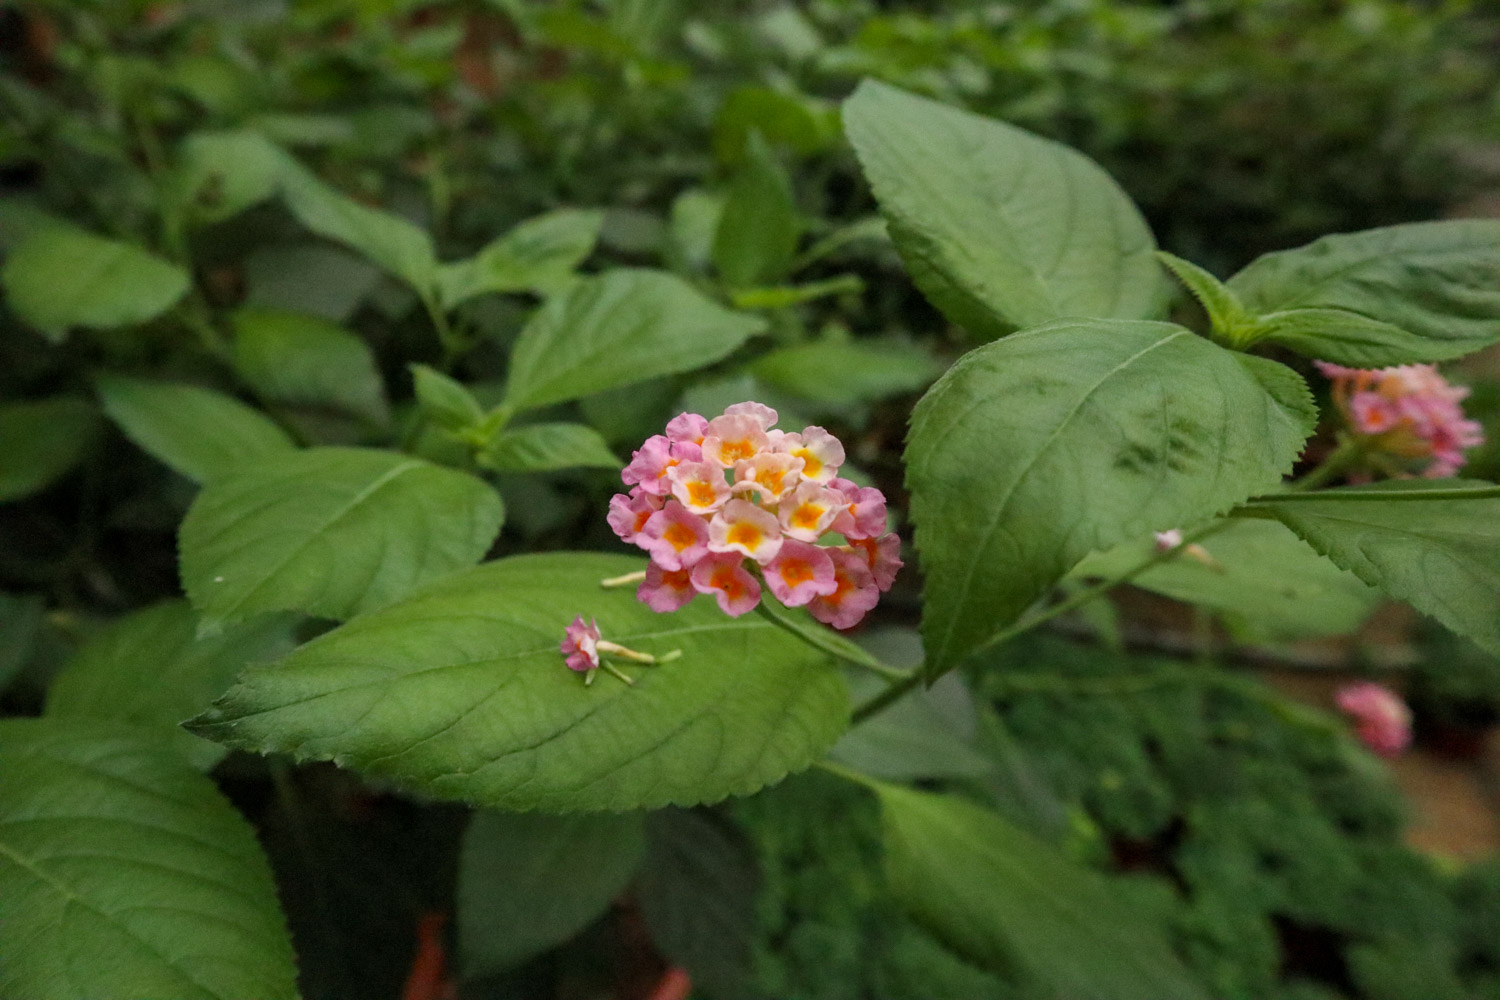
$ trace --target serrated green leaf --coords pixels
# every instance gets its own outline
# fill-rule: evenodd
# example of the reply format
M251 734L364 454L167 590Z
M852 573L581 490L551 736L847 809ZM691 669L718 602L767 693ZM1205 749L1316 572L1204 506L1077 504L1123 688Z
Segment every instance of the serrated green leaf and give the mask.
M197 386L141 380L117 375L100 375L95 381L103 409L132 442L180 474L202 484L267 457L296 450L295 442L276 423L259 411L227 395Z
M1259 318L1257 335L1308 356L1347 365L1371 367L1454 358L1500 341L1500 220L1453 220L1407 224L1328 236L1300 248L1264 255L1230 279L1228 285Z
M0 726L0 914L0 995L38 1000L238 1000L292 1000L297 996L295 963L268 866L252 830L210 782L145 732L86 719L9 719Z
M374 354L364 340L340 326L317 317L263 309L243 309L234 314L234 364L240 375L264 399L289 404L331 408L359 416L381 426L389 421L389 408Z
M440 266L437 277L441 300L447 309L482 294L527 291L549 296L561 291L576 279L575 270L593 251L604 216L599 210L561 209L524 221L468 259Z
M148 322L173 307L188 291L192 282L186 271L138 247L63 224L37 227L17 244L0 267L0 282L4 287L8 304L22 320L58 343L73 326L110 329Z
M490 487L473 476L393 452L347 448L315 448L263 458L212 480L194 501L181 526L179 542L183 588L209 627L271 611L291 610L340 620L391 603L422 583L480 560L494 540L504 515L500 498Z
M112 720L159 729L161 742L174 745L195 768L209 770L226 754L224 748L179 729L178 724L208 707L249 663L283 655L294 647L290 617L272 617L228 628L214 637L196 638L197 617L186 600L164 602L120 618L85 642L48 689L47 716Z
M0 405L0 503L23 498L47 488L81 461L97 437L100 423L96 409L82 399L60 396L47 399Z
M1163 251L1158 251L1156 256L1191 293L1204 309L1215 332L1229 338L1232 344L1240 329L1250 325L1253 319L1235 293L1208 271L1192 262Z
M702 367L726 356L766 326L762 320L723 309L679 279L662 272L634 269L616 269L582 280L541 308L527 324L514 348L506 386L506 404L517 410L566 401L621 385Z
M1095 163L1073 149L1007 125L867 80L844 105L844 126L915 283L951 320L985 339L1068 316L1153 318L1164 310L1166 286L1153 254L1156 244L1141 215L1117 184Z
M508 429L491 442L480 454L478 460L485 466L499 471L522 472L536 472L578 467L620 469L625 464L612 451L599 433L587 425L566 423L542 423Z
M624 891L642 863L646 848L644 817L642 813L558 815L505 813L488 810L477 812L464 835L459 864L456 908L460 958L466 979L498 973L573 937L606 911L612 901Z
M640 881L639 903L653 942L662 953L719 997L739 994L750 973L756 922L756 897L759 886L759 873L753 849L739 830L720 817L704 811L666 809L647 816L648 844L646 862Z
M886 873L892 892L917 921L968 960L1002 974L1022 977L1039 987L1038 995L1080 1000L1204 1000L1208 996L1173 954L1162 929L1128 905L1103 877L1068 860L1059 851L988 810L957 798L877 783L882 808Z
M357 202L326 184L310 171L288 158L282 172L282 194L288 208L306 228L319 235L353 249L389 273L403 280L425 297L437 295L437 262L431 237L423 230L400 216Z
M796 253L802 228L789 177L758 132L752 132L745 146L745 159L731 181L718 223L712 250L713 263L729 287L742 288L778 281L785 276Z
M1398 481L1309 493L1259 498L1242 512L1273 516L1335 563L1391 596L1404 601L1494 653L1500 653L1500 497L1486 494L1477 498L1459 496L1462 491L1491 487L1487 482L1457 481ZM1399 498L1402 492L1423 493L1423 498Z
M560 812L633 809L710 801L752 792L812 763L847 726L848 696L840 674L818 653L759 618L729 619L703 598L670 616L656 615L626 590L601 590L598 581L640 569L640 559L575 553L511 557L452 575L391 607L357 618L266 669L253 669L191 727L203 736L256 752L290 752L303 759L333 759L352 769L394 779L425 794L506 809ZM658 666L626 666L634 687L603 675L590 687L564 665L558 648L566 625L579 614L596 619L605 638L647 653L682 649L681 658Z
M824 405L842 406L875 401L923 389L941 374L942 366L930 353L915 345L876 341L844 341L824 340L776 350L756 360L747 368L757 379L783 392Z
M926 579L923 630L930 676L940 675L1017 618L1085 555L1131 538L1204 519L1281 482L1316 423L1316 409L1302 378L1280 364L1226 350L1173 324L1122 320L1073 320L1049 324L976 349L959 360L916 406L907 453L912 518Z
M1185 602L1214 609L1230 622L1236 634L1254 640L1294 640L1347 634L1356 630L1380 601L1379 593L1314 551L1283 526L1270 521L1238 521L1218 530L1201 544L1213 563L1207 564L1186 553L1159 564L1132 578L1130 584ZM1069 575L1076 578L1118 576L1150 558L1154 547L1150 540L1126 543L1083 560Z

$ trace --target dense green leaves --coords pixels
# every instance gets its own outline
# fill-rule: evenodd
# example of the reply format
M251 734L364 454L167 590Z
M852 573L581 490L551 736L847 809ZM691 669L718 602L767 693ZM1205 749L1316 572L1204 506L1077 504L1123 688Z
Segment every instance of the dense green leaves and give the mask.
M1101 877L1072 863L1055 849L991 812L959 799L880 784L876 786L882 805L886 871L892 891L911 915L961 955L986 968L1032 981L1041 995L1074 1000L1168 1000L1206 997L1169 949L1162 932L1124 902Z
M603 218L601 211L561 209L525 221L491 243L472 258L440 266L437 276L442 303L448 308L481 294L506 292L533 292L548 295L561 291L576 279L575 269L593 250Z
M514 348L506 389L506 403L516 409L561 402L657 376L695 369L722 358L765 327L763 321L723 309L678 278L651 270L618 269L575 283L567 293L549 301L527 324Z
M815 651L755 616L732 621L702 597L673 616L656 615L626 590L602 590L598 581L640 568L640 560L585 553L511 557L451 576L394 606L357 618L269 667L253 669L193 726L196 732L234 746L261 752L290 752L304 759L334 759L351 768L397 780L427 794L502 808L565 812L688 804L752 792L810 764L839 736L847 722L847 694L840 675ZM588 687L564 665L558 649L566 625L577 615L596 617L605 638L652 654L682 649L681 658L659 666L626 667L637 683L630 687L607 675Z
M1486 488L1491 484L1461 481L1431 482L1399 481L1306 494L1266 497L1246 508L1246 513L1268 514L1280 520L1320 552L1371 585L1406 602L1491 651L1500 654L1500 499L1491 488L1477 498L1463 496L1463 492Z
M1278 483L1291 466L1317 419L1302 379L1282 365L1230 352L1171 324L1120 320L1055 322L982 347L963 357L917 405L907 452L916 542L926 575L923 633L931 676L939 675L1012 621L1085 555L1127 539L1206 518Z
M759 133L751 133L745 148L746 158L732 180L720 215L712 248L712 258L719 273L730 286L743 288L777 281L785 275L794 256L800 239L802 223L797 211L790 180Z
M484 465L501 471L536 472L575 467L620 469L624 464L612 451L599 433L587 425L566 423L544 423L512 428L502 433L481 452L479 459Z
M49 716L95 718L155 727L196 766L206 770L223 758L224 748L179 729L177 724L208 707L248 663L270 659L288 652L294 646L290 618L270 617L228 628L216 636L196 638L197 618L187 601L167 601L119 618L82 646L49 689L46 710Z
M295 450L295 443L276 423L257 410L219 392L191 385L148 381L116 375L102 375L95 381L104 411L135 444L177 472L197 482L203 483L260 459Z
M1284 527L1269 521L1232 521L1205 539L1201 547L1210 563L1185 552L1132 578L1130 584L1217 611L1240 637L1289 640L1352 633L1372 612L1380 594L1318 554ZM1127 572L1151 557L1154 545L1149 540L1124 544L1087 558L1073 570L1072 576L1114 577Z
M1325 237L1303 247L1265 255L1231 278L1228 285L1260 318L1256 334L1312 357L1363 368L1453 358L1500 341L1500 220L1458 220L1409 224Z
M890 226L890 232L918 287L953 321L986 338L1068 316L1151 318L1161 312L1165 286L1154 256L1154 240L1136 208L1104 171L1081 153L1003 123L958 110L876 82L865 81L844 106L845 128Z
M294 999L296 970L269 870L252 830L207 780L145 732L87 720L42 719L0 721L0 911L0 995L38 1000L203 1000Z
M425 581L480 560L494 539L504 515L501 500L490 487L472 476L392 452L344 448L317 448L261 459L211 481L189 510L180 530L181 573L185 592L210 626L268 611L295 610L339 620L389 603Z
M82 459L97 436L100 421L96 410L83 400L70 397L55 397L48 399L0 405L0 502L23 498L46 488L76 465Z
M374 354L362 339L335 324L316 317L268 310L244 309L234 315L234 362L237 370L262 398L272 402L331 409L355 415L379 425L389 421L389 410Z
M487 810L476 813L464 836L458 876L457 917L461 963L466 977L479 977L503 970L571 938L604 912L625 889L641 865L646 849L644 816L639 813L598 813L567 816L507 813Z
M102 237L68 225L42 225L31 232L8 254L0 270L8 304L21 319L57 342L74 326L108 329L141 323L157 317L177 303L190 289L190 277L184 270L134 245Z

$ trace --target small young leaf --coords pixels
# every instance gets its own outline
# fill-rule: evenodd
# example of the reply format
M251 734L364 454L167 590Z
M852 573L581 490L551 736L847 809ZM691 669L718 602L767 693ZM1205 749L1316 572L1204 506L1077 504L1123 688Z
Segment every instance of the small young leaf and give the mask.
M226 395L196 386L142 380L116 375L101 375L95 380L103 409L133 443L185 477L201 484L268 456L295 451L296 445L283 429L259 411Z
M717 996L735 996L749 977L756 924L756 898L760 877L752 847L737 828L709 813L669 808L647 816L648 849L639 894L641 910L657 949Z
M1406 224L1325 237L1303 247L1264 255L1227 282L1251 311L1260 314L1260 336L1308 356L1347 365L1372 367L1455 358L1500 341L1500 220L1455 220Z
M163 740L180 749L188 761L201 770L209 770L225 755L225 748L181 730L177 724L208 707L249 663L281 656L293 648L292 618L272 617L229 628L214 637L196 639L197 616L185 600L168 601L124 616L88 640L64 668L48 691L47 716L103 719L159 728Z
M814 762L848 725L848 695L841 676L822 655L756 616L729 620L711 601L699 599L671 616L656 615L627 590L601 590L600 580L640 569L641 560L584 553L515 556L451 575L393 606L356 618L265 669L251 668L234 688L190 726L203 736L255 752L289 752L302 759L334 759L352 769L390 778L428 795L512 810L576 811L632 809L715 801L729 795L748 794ZM682 649L681 658L655 666L624 665L633 687L604 674L589 687L565 665L558 648L566 625L579 614L596 619L606 639L655 655Z
M802 228L789 177L758 132L752 132L745 147L746 158L732 180L719 220L712 251L713 261L720 275L730 287L744 288L778 281L785 276L796 253Z
M362 339L334 323L311 316L257 309L242 309L234 315L234 363L241 376L266 400L289 404L332 408L364 418L379 426L389 421L389 409L373 352Z
M1462 498L1460 492L1491 485L1479 481L1393 481L1311 493L1264 497L1243 509L1246 514L1269 514L1284 523L1317 550L1374 587L1413 606L1494 653L1500 653L1500 497ZM1401 492L1435 493L1435 497L1402 499ZM1452 491L1452 499L1440 494Z
M485 411L465 385L425 364L413 364L408 367L412 374L417 402L423 416L447 430L456 431L475 426L485 419Z
M917 404L907 451L912 518L926 579L923 630L930 675L936 678L1017 618L1083 556L1129 538L1201 520L1280 483L1316 423L1316 410L1302 378L1280 364L1226 350L1173 324L1119 320L1065 320L1017 334L967 353Z
M261 135L247 131L198 132L187 137L180 147L175 179L178 198L196 220L207 223L222 221L275 196L288 158L283 151Z
M574 399L620 385L698 368L719 360L766 327L762 320L725 310L679 279L658 271L616 268L599 276L583 279L540 309L527 324L515 346L506 389L506 403L517 410Z
M94 720L49 718L0 720L0 954L0 995L45 1000L245 1000L293 1000L297 995L295 962L268 865L251 828L207 779L144 731Z
M0 502L20 499L45 489L75 466L84 456L97 437L100 423L96 409L82 399L60 396L48 399L0 405Z
M747 368L757 379L783 392L822 405L842 406L875 401L920 390L926 387L942 373L942 366L930 353L914 345L882 342L822 340L776 350L756 360Z
M326 184L310 171L289 159L283 170L282 193L288 208L297 219L312 232L345 245L363 255L389 273L405 281L424 297L436 295L438 266L431 238L426 232L404 218L357 202Z
M917 921L968 960L1010 977L1019 973L1039 987L1037 995L1082 1000L1206 1000L1207 995L1173 954L1164 933L1127 904L1103 877L1070 861L1056 849L986 809L954 797L877 784L882 807L886 873L893 893Z
M290 610L341 620L390 603L426 581L480 560L494 540L504 515L500 497L476 477L392 452L346 448L315 448L266 457L213 480L198 496L182 523L179 539L183 588L210 627L269 611Z
M845 104L843 124L890 226L890 232L917 286L954 322L986 339L1067 316L1153 318L1164 308L1166 287L1154 256L1154 239L1135 206L1101 167L1073 149L1004 124L867 80Z
M1379 593L1314 551L1283 526L1270 521L1237 521L1215 532L1201 546L1213 561L1208 565L1185 552L1134 577L1130 584L1186 602L1216 610L1232 624L1235 634L1261 640L1282 641L1348 634L1356 630L1380 600ZM1152 541L1129 542L1087 558L1072 570L1071 577L1112 577L1128 571L1153 555Z
M522 472L538 472L577 467L620 469L625 464L612 451L599 433L587 425L566 423L544 423L511 428L501 434L482 451L478 458L482 465L499 471Z
M139 324L155 318L174 306L188 292L191 282L186 271L134 245L103 237L66 225L41 226L20 241L0 266L0 283L4 286L9 305L21 319L57 343L75 326L109 329Z
M1239 300L1235 293L1208 271L1189 261L1159 250L1155 256L1182 282L1204 308L1215 332L1227 337L1232 341L1237 332L1253 323L1254 318Z
M476 978L503 971L575 936L603 913L634 877L647 851L644 818L641 813L594 813L565 816L508 813L486 810L475 814L464 836L459 863L456 908L460 958L465 978Z
M593 250L603 221L603 213L596 210L562 209L524 221L468 259L440 266L437 276L442 304L448 309L482 294L527 291L550 296L561 291L577 278L575 270Z

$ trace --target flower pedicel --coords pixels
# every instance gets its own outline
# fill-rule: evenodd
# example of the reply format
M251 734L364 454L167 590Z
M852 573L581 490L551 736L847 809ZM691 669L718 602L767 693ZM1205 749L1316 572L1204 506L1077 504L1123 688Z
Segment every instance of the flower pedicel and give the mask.
M613 497L608 521L620 538L645 550L652 560L636 596L657 612L675 611L700 594L712 594L723 611L734 618L756 608L766 587L778 601L790 607L806 606L814 618L844 630L857 624L891 585L902 564L898 536L886 531L886 501L879 489L859 486L836 475L846 456L841 442L816 425L794 434L775 429L778 413L764 404L745 401L711 420L697 414L682 413L637 450L621 476L631 492ZM831 533L842 535L845 545L819 545Z

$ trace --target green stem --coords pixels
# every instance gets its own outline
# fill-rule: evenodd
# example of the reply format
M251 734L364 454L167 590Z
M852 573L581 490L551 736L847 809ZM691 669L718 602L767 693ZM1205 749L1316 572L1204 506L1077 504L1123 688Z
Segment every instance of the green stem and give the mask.
M1307 474L1287 484L1283 489L1287 492L1301 492L1315 490L1325 485L1358 464L1365 456L1367 449L1366 443L1361 439L1353 437L1342 437L1338 445L1319 466Z
M772 610L770 600L762 600L755 608L760 616L822 652L827 653L843 661L868 670L898 684L920 675L920 671L907 671L892 667L853 643L806 621L795 617L786 609Z

